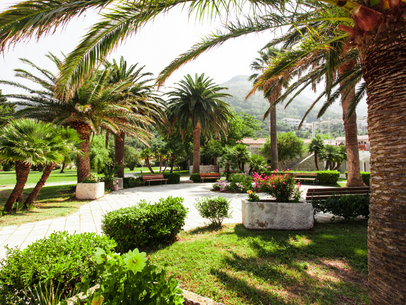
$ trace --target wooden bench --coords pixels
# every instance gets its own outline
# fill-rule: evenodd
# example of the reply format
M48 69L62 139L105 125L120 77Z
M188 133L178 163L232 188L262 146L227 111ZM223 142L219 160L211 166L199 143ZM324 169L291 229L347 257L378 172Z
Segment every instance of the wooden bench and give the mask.
M211 179L220 179L220 173L200 173L200 178L204 183L204 180Z
M317 181L317 173L292 173L295 180L302 181L311 181L314 186Z
M167 184L167 180L169 179L165 179L163 174L150 174L148 175L142 175L142 179L144 182L148 182L150 187L150 182L153 181L165 181L165 184Z
M325 200L330 197L337 195L369 195L370 191L370 189L367 185L363 187L345 187L339 188L341 187L319 188L309 188L307 191L306 196L306 200L307 202L311 202L316 199L321 200Z

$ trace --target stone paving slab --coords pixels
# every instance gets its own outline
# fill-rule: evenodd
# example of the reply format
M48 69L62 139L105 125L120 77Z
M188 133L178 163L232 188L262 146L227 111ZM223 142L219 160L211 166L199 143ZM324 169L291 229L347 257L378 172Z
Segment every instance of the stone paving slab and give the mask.
M99 199L90 202L84 205L75 213L63 218L53 219L15 226L4 227L0 229L0 258L4 258L6 255L5 245L22 248L41 238L46 237L55 231L61 231L65 230L71 233L94 232L101 235L101 222L104 214L110 211L124 207L136 205L139 201L144 200L152 203L156 202L160 198L165 198L169 196L185 198L183 203L189 210L183 229L188 230L201 226L207 225L208 221L200 217L194 206L195 199L199 197L220 195L231 200L232 219L225 219L224 223L242 223L241 204L241 199L247 198L247 194L217 193L211 192L212 183L195 183L191 184L162 185L152 186L146 186L129 189L125 189L110 193ZM319 215L320 221L328 221L332 215ZM308 187L313 187L306 185L301 187L305 193ZM266 198L266 195L259 193L260 198Z

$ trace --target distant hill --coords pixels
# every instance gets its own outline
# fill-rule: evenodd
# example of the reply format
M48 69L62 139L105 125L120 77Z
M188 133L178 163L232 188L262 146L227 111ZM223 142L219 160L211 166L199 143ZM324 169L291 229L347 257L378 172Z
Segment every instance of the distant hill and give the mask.
M244 99L248 93L252 88L252 83L248 80L248 76L239 75L220 85L229 88L228 93L233 96L226 100L235 111L248 113L254 116L258 119L262 120L263 115L269 107L268 101L263 97L262 92L258 92L247 100ZM286 109L284 109L285 105L277 105L277 119L278 121L284 118L292 118L301 119L312 104L314 100L304 95L300 94L292 101ZM342 118L342 111L340 103L334 103L325 113L322 118L326 120L327 118L338 119ZM324 101L320 101L311 112L307 116L305 121L309 123L317 120L317 114ZM365 106L357 108L358 115L366 115L366 103Z

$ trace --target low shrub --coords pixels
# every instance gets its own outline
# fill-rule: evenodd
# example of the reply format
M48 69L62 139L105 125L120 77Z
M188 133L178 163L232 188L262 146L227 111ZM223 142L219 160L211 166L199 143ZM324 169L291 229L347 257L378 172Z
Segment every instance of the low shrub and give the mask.
M338 195L330 197L325 200L314 199L312 203L314 208L315 213L319 212L330 213L334 214L334 216L339 216L343 217L347 220L360 216L369 217L369 196L357 195Z
M144 180L143 182L142 177L136 177L138 178L132 177L124 177L123 180L123 188L130 188L139 186L144 185Z
M163 174L165 179L168 179L167 184L180 184L180 174L178 173L170 173L168 172Z
M232 190L240 192L246 192L252 188L253 178L250 176L249 176L242 174L232 174L229 179L231 183L230 188L231 186Z
M317 171L317 183L320 185L336 185L340 175L340 172L332 170L333 171L326 170L324 171Z
M195 183L197 183L202 182L200 178L200 174L198 173L192 173L190 177L190 181L191 180Z
M212 197L208 196L208 197L197 198L194 206L198 211L201 217L211 220L211 226L220 226L225 218L231 218L230 204L231 200L227 200L226 198L220 196L216 197Z
M113 239L117 242L117 251L123 253L136 248L157 243L173 241L185 223L186 215L188 211L182 204L184 199L180 197L170 197L165 199L160 198L158 202L154 204L150 204L144 200L140 201L138 205L130 207L118 209L110 212L105 215L102 221L102 229L103 233Z
M6 258L0 261L0 304L30 304L29 301L33 303L38 304L36 297L32 292L43 290L44 286L55 287L52 289L61 289L53 293L60 294L63 299L69 296L76 291L75 286L81 286L83 276L86 275L89 282L94 285L98 276L95 264L91 259L94 253L96 247L109 251L116 246L115 242L105 236L99 236L93 233L86 233L70 235L66 232L59 232L51 234L48 238L41 239L29 245L23 250L7 248L7 254Z
M230 190L230 185L231 183L226 180L217 180L212 186L214 191L218 191L222 192L223 191Z
M370 186L370 172L360 172L361 176L361 177L363 181L366 186ZM348 171L345 172L346 178L348 181Z
M140 253L137 249L121 255L116 253L106 252L101 249L97 249L94 259L97 264L98 272L100 275L98 283L100 285L86 297L87 304L168 304L179 305L184 303L183 292L179 287L179 283L172 276L166 279L166 274L164 270L158 271L157 267L149 263L145 253ZM92 282L86 283L84 291L92 287Z

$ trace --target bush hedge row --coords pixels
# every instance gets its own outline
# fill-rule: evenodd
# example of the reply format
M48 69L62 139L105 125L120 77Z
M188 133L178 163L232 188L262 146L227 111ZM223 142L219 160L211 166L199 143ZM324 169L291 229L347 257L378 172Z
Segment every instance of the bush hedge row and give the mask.
M317 184L320 185L336 185L340 175L340 171L330 170L325 170L321 171L315 171L311 172L305 171L291 171L291 173L300 173L304 175L302 176L306 178L305 173L317 173ZM315 177L307 176L313 178Z
M333 196L328 198L324 201L317 199L312 202L314 209L314 213L321 212L334 214L335 216L339 216L343 217L348 220L355 218L359 216L369 217L369 196L357 195L340 195L338 196Z
M123 253L136 248L157 243L166 242L173 240L183 227L188 210L182 204L184 199L180 197L170 197L165 199L160 198L158 202L154 204L150 204L144 200L140 201L138 205L130 207L118 209L110 212L105 215L102 221L102 230L105 235L113 239L117 242L117 251Z
M129 188L146 185L144 184L146 183L142 180L142 176L138 177L125 177L123 180L123 187L125 188ZM168 179L167 184L179 184L180 182L180 174L178 173L172 173L167 172L163 173L165 179ZM151 185L157 184L161 184L161 181L151 181Z

